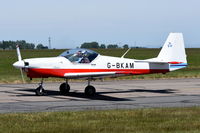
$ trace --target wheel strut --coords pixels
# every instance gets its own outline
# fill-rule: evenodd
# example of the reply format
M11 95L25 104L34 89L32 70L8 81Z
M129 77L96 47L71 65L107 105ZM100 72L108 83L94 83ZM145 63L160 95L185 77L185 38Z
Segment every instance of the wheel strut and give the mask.
M40 84L39 82L39 87L35 89L35 94L38 96L43 96L45 93L45 91L43 87L43 79L42 77Z
M88 86L90 86L90 80L92 79L88 78Z

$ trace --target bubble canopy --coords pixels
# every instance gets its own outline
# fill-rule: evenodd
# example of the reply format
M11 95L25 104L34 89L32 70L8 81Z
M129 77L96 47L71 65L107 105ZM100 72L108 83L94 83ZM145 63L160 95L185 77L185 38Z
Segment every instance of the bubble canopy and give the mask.
M93 61L99 54L91 50L85 49L70 49L72 50L68 50L64 52L61 54L59 55L66 58L70 61L76 63L89 63Z

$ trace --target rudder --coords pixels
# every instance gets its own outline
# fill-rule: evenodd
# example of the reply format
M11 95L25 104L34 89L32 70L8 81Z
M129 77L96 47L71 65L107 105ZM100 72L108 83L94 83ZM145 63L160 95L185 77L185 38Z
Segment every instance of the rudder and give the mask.
M182 33L170 33L157 58L158 60L168 62L169 64L169 69L170 71L179 70L177 69L185 68L187 66L187 62L185 50L183 35Z
M170 33L168 37L159 54L157 58L158 59L162 61L170 62L174 62L187 63L185 51L184 41L183 38L183 34L181 33Z

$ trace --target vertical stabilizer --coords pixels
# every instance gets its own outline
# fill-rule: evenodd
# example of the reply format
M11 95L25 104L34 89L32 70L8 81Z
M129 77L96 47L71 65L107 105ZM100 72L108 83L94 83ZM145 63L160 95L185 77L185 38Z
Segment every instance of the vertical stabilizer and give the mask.
M160 60L168 62L176 62L187 63L185 49L183 37L183 34L181 33L170 33L168 37L159 54L157 58Z
M159 54L157 58L155 59L162 61L167 62L169 63L169 67L170 71L171 71L183 68L187 66L187 62L184 43L183 36L183 34L181 33L170 33L168 37Z

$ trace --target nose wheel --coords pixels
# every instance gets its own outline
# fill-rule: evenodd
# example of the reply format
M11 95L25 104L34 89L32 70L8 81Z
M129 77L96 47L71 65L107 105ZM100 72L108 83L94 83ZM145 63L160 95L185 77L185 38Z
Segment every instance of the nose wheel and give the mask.
M40 83L38 88L35 89L35 93L37 96L41 96L45 95L45 91L43 87L43 79L42 77L41 83Z
M45 95L45 91L42 85L41 85L37 88L36 88L35 92L37 96L41 96Z

